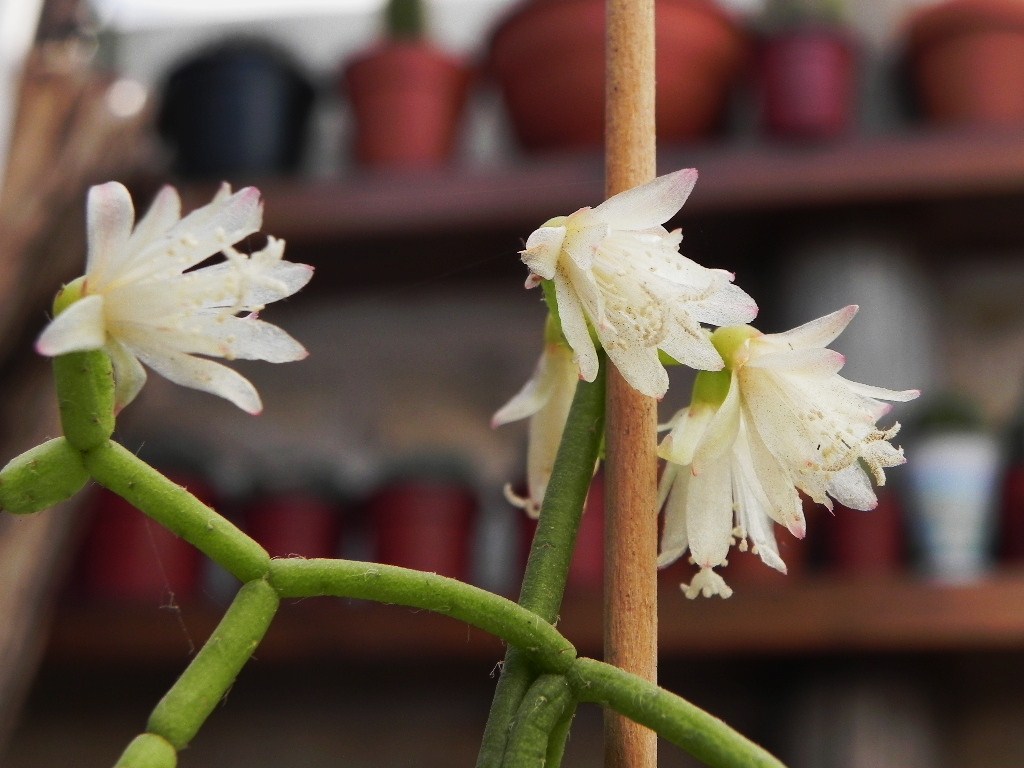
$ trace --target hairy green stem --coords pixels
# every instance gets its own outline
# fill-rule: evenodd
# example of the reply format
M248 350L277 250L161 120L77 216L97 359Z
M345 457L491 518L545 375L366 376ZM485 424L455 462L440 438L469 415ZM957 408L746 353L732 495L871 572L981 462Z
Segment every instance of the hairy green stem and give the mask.
M556 745L556 762L550 762L552 741L556 738L555 732L559 725L570 719L576 704L574 693L564 675L544 674L536 678L523 698L512 725L503 762L503 768L557 768L566 734L560 733L557 738L561 743Z
M109 356L100 349L59 355L53 359L54 376L63 433L71 445L80 450L87 450L105 443L111 436L115 427L114 406L114 384L112 366Z
M688 752L712 768L785 768L779 760L720 720L682 698L648 681L608 664L590 659L579 658L567 677L579 700L596 703L612 709L657 732L660 736Z
M575 648L550 624L513 602L489 592L448 577L382 564L340 560L288 558L271 560L270 581L282 597L336 596L363 599L424 609L458 619L502 638L525 652L539 666L552 671L566 671L576 656Z
M594 382L578 384L543 502L537 530L532 543L519 600L520 604L552 623L556 622L564 592L582 513L603 437L606 362L602 353L600 370ZM510 648L506 655L483 736L476 768L495 768L502 763L511 722L536 672L515 648Z
M147 731L162 737L178 751L185 748L234 682L241 669L249 659L264 636L279 605L279 595L267 581L259 579L243 585L222 620L181 676L154 709L147 724Z
M266 576L270 566L270 556L258 543L182 487L174 483L116 442L110 441L83 454L86 468L97 482L114 492L165 527L192 544L245 583Z

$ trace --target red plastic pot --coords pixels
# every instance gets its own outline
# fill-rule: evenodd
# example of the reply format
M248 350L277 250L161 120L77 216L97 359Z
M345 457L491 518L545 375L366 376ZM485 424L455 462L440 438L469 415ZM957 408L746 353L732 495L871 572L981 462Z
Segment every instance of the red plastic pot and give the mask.
M604 565L604 492L603 473L599 473L591 482L584 510L577 535L576 545L567 578L567 588L587 592L599 591L603 588ZM522 564L525 565L537 526L537 521L523 515L523 547Z
M452 577L465 581L469 579L473 532L477 507L476 497L467 486L447 480L412 479L392 483L378 491L369 501L368 510L377 561Z
M341 532L340 512L332 501L309 490L295 490L285 493L274 493L249 504L243 513L248 532L274 557L299 556L309 558L327 558L337 556Z
M763 41L760 53L759 81L761 92L762 121L766 131L773 136L803 139L819 139L835 137L846 132L853 122L856 100L856 55L853 43L845 31L839 28L808 26L773 34Z
M921 106L926 116L939 123L986 124L1016 124L1024 122L1024 4L1016 0L951 0L923 9L910 18L907 29L908 55Z
M352 59L345 67L342 79L343 89L352 105L355 122L353 153L356 161L362 166L391 168L428 168L442 165L451 159L458 136L472 74L470 68L460 60L441 51L424 41L387 41Z
M905 562L905 537L903 516L899 503L892 493L881 491L878 495L878 506L873 510L865 511L848 509L837 505L834 519L820 519L830 569L843 574L856 576L875 575L897 572Z
M500 22L493 33L490 48L490 68L498 82L519 143L528 150L595 149L603 144L605 89L605 0L526 0ZM741 27L715 4L701 0L656 0L656 116L658 137L665 142L684 142L709 136L720 122L731 89L744 64L750 45Z
M95 494L92 506L92 522L86 537L82 558L83 579L86 592L94 597L106 599L144 601L188 600L198 593L202 570L202 556L193 546L150 519L122 498L103 488ZM212 494L202 484L175 478L202 500L209 502Z

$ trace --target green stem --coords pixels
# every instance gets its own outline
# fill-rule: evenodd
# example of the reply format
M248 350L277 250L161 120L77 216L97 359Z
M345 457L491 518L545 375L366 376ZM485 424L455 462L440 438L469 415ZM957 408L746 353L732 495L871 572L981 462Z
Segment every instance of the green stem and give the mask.
M264 577L269 572L270 556L258 543L183 488L168 479L116 442L109 441L83 454L86 468L97 482L114 492L165 527L192 544L237 577L243 583Z
M271 560L270 581L282 597L334 596L363 599L424 609L458 619L502 638L507 642L522 649L534 663L547 670L563 672L569 668L576 655L575 649L552 625L513 602L489 592L448 577L382 564L340 560L287 558Z
M269 583L261 579L243 585L229 609L213 633L180 677L155 708L147 724L147 731L161 737L177 750L184 749L229 689L267 631L279 604L279 597Z
M564 592L584 504L600 449L604 424L605 361L603 355L598 377L591 383L580 382L577 388L543 502L537 529L530 551L520 596L520 604L552 623L556 622ZM515 648L510 648L506 655L485 729L477 762L477 768L492 768L501 765L511 722L521 701L536 673Z
M114 384L111 360L101 349L60 355L54 358L53 367L63 433L70 444L80 451L88 450L106 442L112 434L115 426L114 407Z
M177 750L164 738L152 733L145 733L135 737L122 754L114 768L176 768L177 762Z
M660 736L688 752L712 768L785 768L779 760L720 720L678 696L648 681L608 664L590 659L579 658L574 664L568 678L579 700L593 702L612 709L657 732Z
M547 757L544 764L545 768L560 768L576 710L576 703L574 698L573 706L568 708L560 721L556 724L549 737Z
M0 510L18 514L26 514L44 510L70 498L84 486L89 478L80 453L63 436L50 440L12 459L0 472Z
M509 734L508 742L502 768L557 768L566 734L559 733L556 740L555 730L570 719L575 709L575 698L565 675L544 674L538 677L530 687L521 703ZM556 747L556 762L549 761L553 739L560 742Z

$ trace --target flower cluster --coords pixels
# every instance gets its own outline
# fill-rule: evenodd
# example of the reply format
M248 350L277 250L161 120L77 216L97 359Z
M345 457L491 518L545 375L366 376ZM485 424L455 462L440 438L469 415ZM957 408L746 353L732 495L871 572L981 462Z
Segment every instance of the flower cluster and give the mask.
M232 246L260 229L263 209L257 189L249 187L234 193L224 184L211 202L182 218L180 198L173 187L164 187L137 225L131 198L126 188L114 181L90 188L87 204L87 274L65 287L56 304L60 310L35 344L38 352L48 356L104 348L113 362L117 408L122 408L134 399L146 381L145 365L173 382L221 396L251 414L263 409L257 392L248 379L208 357L286 362L305 358L304 347L278 327L258 319L257 314L267 304L294 294L312 278L312 267L283 260L284 242L271 237L263 249L246 256ZM198 266L220 252L226 260L204 266Z
M701 266L679 254L681 231L667 231L662 225L679 210L696 182L696 171L681 170L573 214L548 221L528 238L522 257L530 272L526 287L544 284L560 339L549 329L547 346L533 378L494 418L495 425L530 416L527 500L514 500L532 515L538 514L575 385L574 375L591 382L598 370L598 344L630 385L643 394L660 398L669 386L664 357L698 370L691 404L672 418L658 454L666 461L659 492L665 520L658 564L667 566L688 551L699 571L685 590L688 597L732 594L715 567L725 564L730 546L752 547L766 565L785 572L773 531L776 522L801 539L806 530L800 492L832 510L834 500L853 509L871 509L878 503L871 483L885 484L884 469L904 463L903 450L890 444L900 425L882 430L875 425L891 408L885 401L907 401L919 395L917 390L894 391L849 381L838 375L845 358L827 347L853 319L858 307L851 306L782 334L764 334L748 325L758 311L753 299L733 284L733 274Z

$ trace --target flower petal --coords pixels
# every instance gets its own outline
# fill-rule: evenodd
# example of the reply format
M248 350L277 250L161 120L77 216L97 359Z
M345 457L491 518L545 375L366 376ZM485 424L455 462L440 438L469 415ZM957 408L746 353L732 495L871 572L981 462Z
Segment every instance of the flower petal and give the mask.
M598 357L580 301L561 268L556 273L554 279L557 306L562 332L575 355L581 378L589 382L594 381L599 369Z
M73 303L51 321L37 340L35 347L39 355L54 356L71 352L90 350L102 348L106 342L106 335L103 297L99 295L87 295Z
M146 371L139 361L124 345L117 341L111 341L106 348L112 362L115 387L115 408L118 412L132 402L141 390L147 379Z
M686 507L687 534L691 555L695 563L703 568L717 566L725 562L731 544L734 525L730 463L726 461L716 461L707 466L702 474L689 478Z
M525 249L520 252L522 261L530 270L534 274L544 279L553 279L566 234L566 228L562 226L544 226L534 231L527 240Z
M646 184L617 194L593 209L593 213L616 229L641 230L649 229L663 224L679 211L687 199L698 178L697 170L690 168L663 175Z
M129 191L119 182L109 182L91 187L88 192L86 213L87 223L87 251L86 274L91 276L94 282L105 283L106 273L124 261L134 219L134 209Z
M147 365L159 374L177 384L203 391L225 398L246 412L255 415L262 411L262 405L257 391L249 381L233 370L216 362L169 350L161 350L132 348L132 350Z
M792 349L811 347L824 347L840 335L853 319L859 309L858 305L850 305L828 315L815 319L788 331L771 335L771 338L780 344Z

